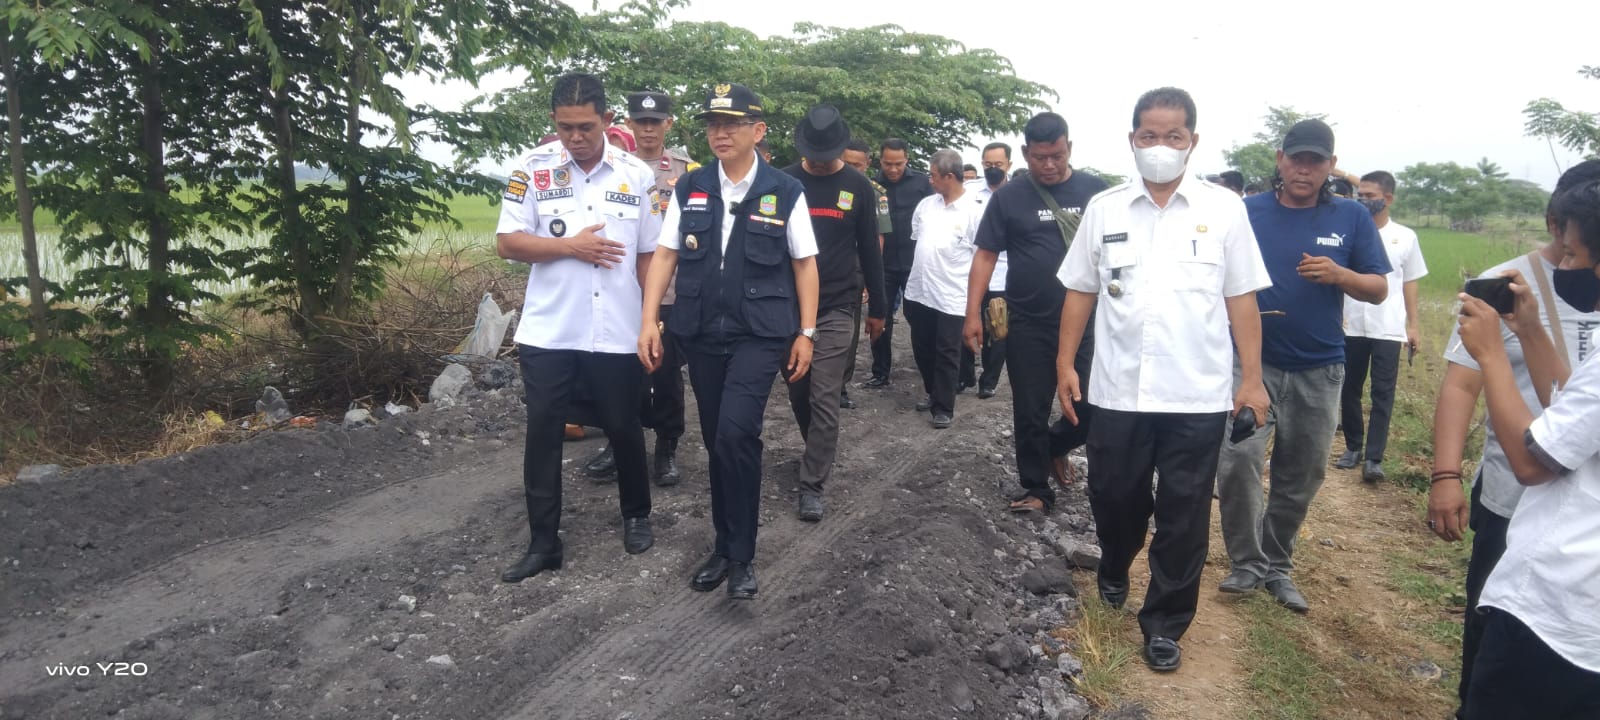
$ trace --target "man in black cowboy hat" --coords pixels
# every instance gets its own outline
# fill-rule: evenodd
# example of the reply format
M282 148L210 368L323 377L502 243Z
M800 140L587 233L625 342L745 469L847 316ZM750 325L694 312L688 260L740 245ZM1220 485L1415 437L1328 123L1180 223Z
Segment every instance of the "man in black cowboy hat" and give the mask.
M799 518L810 523L823 519L822 491L831 474L837 448L840 400L847 366L854 358L849 354L855 310L865 286L869 300L867 333L874 341L882 331L887 313L873 185L864 175L846 165L840 157L850 139L850 130L835 106L819 105L810 109L795 131L794 143L801 160L783 171L801 181L819 251L817 262L820 288L817 315L817 336L810 375L789 386L790 403L806 443L800 470Z
M646 279L637 354L647 370L654 371L663 361L658 310L669 280L676 273L677 297L668 331L679 341L686 357L708 455L715 543L710 557L691 579L691 588L705 593L726 583L730 599L752 600L759 590L753 568L761 492L763 416L775 373L793 384L807 375L817 337L816 316L818 294L817 247L800 181L768 165L755 151L767 128L760 99L742 84L715 84L700 115L715 162L680 177L665 215L657 252Z

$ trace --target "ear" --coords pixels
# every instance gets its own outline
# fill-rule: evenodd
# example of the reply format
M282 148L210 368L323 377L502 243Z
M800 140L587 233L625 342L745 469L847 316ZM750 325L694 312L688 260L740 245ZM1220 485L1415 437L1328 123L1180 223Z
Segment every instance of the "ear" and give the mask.
M609 127L611 125L612 125L615 119L615 111L607 110L603 116L604 124Z
M1200 141L1200 137L1198 133L1191 133L1191 141L1189 151L1192 158L1192 153L1197 146L1198 146Z

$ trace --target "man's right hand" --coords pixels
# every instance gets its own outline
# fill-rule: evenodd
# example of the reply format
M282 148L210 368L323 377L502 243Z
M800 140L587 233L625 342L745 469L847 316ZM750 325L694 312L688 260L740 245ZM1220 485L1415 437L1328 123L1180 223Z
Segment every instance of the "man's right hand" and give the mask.
M663 349L659 328L653 323L645 323L642 327L637 343L638 355L647 374L652 373L660 367L663 354Z
M1079 377L1071 363L1066 363L1064 367L1058 365L1058 398L1061 404L1063 417L1076 427L1079 423L1073 403L1082 399L1079 384Z
M963 336L967 346L974 354L981 354L981 348L983 340L983 324L981 318L976 315L968 314L965 319L963 327Z
M596 233L605 226L603 222L585 228L568 241L572 256L584 262L610 269L619 265L625 257L625 247L623 243L603 238Z
M1441 538L1452 542L1462 540L1469 521L1469 507L1460 481L1455 479L1447 479L1432 483L1428 499L1428 518L1432 531Z

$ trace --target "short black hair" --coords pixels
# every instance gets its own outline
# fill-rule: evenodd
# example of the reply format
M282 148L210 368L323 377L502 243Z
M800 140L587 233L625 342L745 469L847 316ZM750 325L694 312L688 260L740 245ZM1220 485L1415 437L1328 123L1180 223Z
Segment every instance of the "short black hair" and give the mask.
M866 155L870 158L871 153L868 145L864 141L852 137L846 144L844 150L860 152Z
M552 112L561 107L592 105L598 115L604 116L607 111L607 100L603 85L599 77L586 73L567 73L558 77L553 84L551 96L551 106Z
M1555 223L1564 230L1572 223L1577 223L1580 241L1588 251L1591 259L1600 258L1600 181L1591 180L1557 192L1554 207Z
M1241 172L1234 170L1227 170L1218 174L1219 184L1240 193L1244 192L1245 189L1244 178Z
M982 154L986 154L990 151L996 149L1002 150L1007 160L1010 160L1012 156L1012 149L1009 144L1002 142L991 142L982 148Z
M1159 107L1182 109L1185 113L1185 126L1191 132L1195 131L1197 124L1197 111L1194 101L1187 91L1174 87L1162 87L1145 92L1136 103L1132 119L1132 129L1139 130L1142 112Z
M1379 170L1366 173L1360 177L1360 181L1364 183L1371 183L1377 185L1384 194L1394 194L1397 187L1397 182L1394 175L1386 171Z
M1025 125L1023 133L1025 145L1052 143L1059 139L1069 138L1069 129L1066 120L1059 114L1052 112L1041 112L1032 117Z
M1247 195L1265 193L1267 188L1260 182L1252 182L1245 186L1244 191Z
M1557 198L1567 190L1573 187L1600 179L1600 159L1590 159L1579 163L1566 170L1559 178L1547 204L1546 213L1547 220L1555 221L1556 217Z
M973 165L969 163L962 164L962 169L963 173L967 171L971 171L976 172L977 168Z
M908 145L904 139L890 137L883 140L880 146L880 156L882 151L893 150L904 152L909 155Z

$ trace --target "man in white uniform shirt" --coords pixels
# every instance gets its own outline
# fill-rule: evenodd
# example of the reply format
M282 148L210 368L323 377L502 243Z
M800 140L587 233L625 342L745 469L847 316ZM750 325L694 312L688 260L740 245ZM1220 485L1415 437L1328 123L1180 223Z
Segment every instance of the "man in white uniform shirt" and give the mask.
M962 328L965 317L967 280L975 250L976 233L984 207L963 185L961 156L951 148L936 151L930 161L929 180L936 193L921 200L912 213L911 241L916 248L905 292L907 322L911 327L913 356L922 378L926 398L916 409L930 412L934 429L948 428L952 423L961 360Z
M563 565L563 548L559 537L563 427L573 397L586 397L616 456L626 552L643 553L654 543L649 518L651 506L643 433L638 414L643 375L634 352L641 315L641 280L647 272L660 230L660 211L647 194L655 179L643 162L605 142L605 131L612 120L601 81L589 74L566 74L557 79L552 90L552 115L560 141L536 148L511 173L495 238L500 257L531 264L524 306L516 333L528 415L524 465L524 484L531 540L525 556L501 576L511 583Z
M977 383L979 399L993 398L1005 364L1006 343L1004 337L996 337L990 320L992 306L997 300L1003 308L1008 266L1007 254L1001 251L997 257L987 291L983 296L980 308L983 330L980 344L970 339L963 344L962 384ZM987 203L994 193L1009 181L1011 166L1011 146L1002 142L992 142L984 147L981 158L982 166L982 177L965 185L980 203ZM974 363L981 356L983 372L975 378Z
M1169 87L1148 91L1138 101L1129 138L1141 178L1101 192L1089 203L1058 276L1067 289L1057 356L1060 402L1070 422L1078 421L1072 404L1083 399L1073 360L1092 310L1096 310L1096 345L1087 400L1096 413L1087 439L1088 490L1102 552L1097 579L1101 599L1119 608L1126 599L1130 567L1144 543L1152 513L1157 527L1149 551L1151 579L1138 620L1145 639L1143 658L1154 671L1175 671L1182 661L1178 642L1194 617L1208 543L1212 490L1229 413L1251 408L1258 427L1266 420L1269 402L1260 366L1260 321L1254 292L1271 284L1244 206L1235 193L1184 173L1197 140L1195 104L1186 91ZM1233 376L1236 345L1242 379L1235 393ZM1161 476L1152 496L1152 472Z
M1415 231L1392 220L1389 211L1394 201L1396 184L1394 176L1386 171L1373 171L1361 178L1357 200L1371 212L1392 269L1387 276L1389 291L1384 303L1374 304L1344 299L1344 317L1346 368L1341 397L1341 423L1348 448L1334 466L1345 470L1362 465L1362 480L1371 484L1384 479L1383 464L1403 344L1409 356L1416 352L1419 334L1418 281L1428 273ZM1370 366L1371 378L1371 415L1363 446L1363 423L1361 397ZM1364 448L1366 461L1361 464Z

